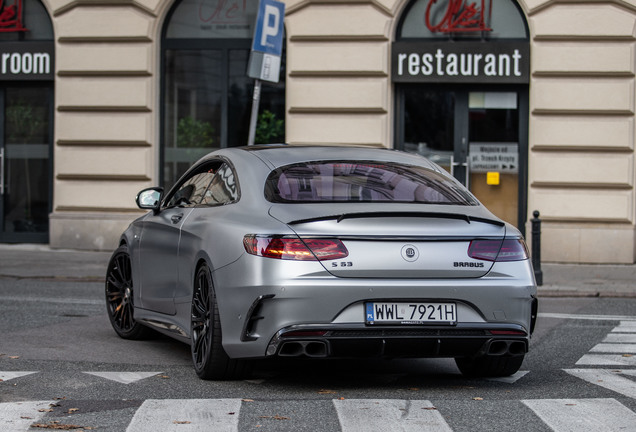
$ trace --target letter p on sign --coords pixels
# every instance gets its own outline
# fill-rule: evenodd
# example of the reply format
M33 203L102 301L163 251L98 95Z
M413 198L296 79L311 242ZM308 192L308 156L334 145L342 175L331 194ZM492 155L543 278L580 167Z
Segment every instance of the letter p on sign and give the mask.
M252 49L254 51L280 56L282 55L283 35L283 23L285 4L281 2L273 0L262 0L260 1Z

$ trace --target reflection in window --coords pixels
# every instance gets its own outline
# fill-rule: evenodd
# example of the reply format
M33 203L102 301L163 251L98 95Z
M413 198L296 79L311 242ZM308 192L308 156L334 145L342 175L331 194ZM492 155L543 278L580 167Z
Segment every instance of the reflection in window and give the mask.
M234 201L238 198L238 194L234 174L230 167L226 163L222 167L217 170L208 188L205 192L201 201L201 205L219 205L229 203Z
M476 200L449 178L435 171L421 167L404 165L395 163L361 162L321 162L297 164L278 169L271 173L267 181L266 192L267 199L273 202L390 202L462 205L477 205Z

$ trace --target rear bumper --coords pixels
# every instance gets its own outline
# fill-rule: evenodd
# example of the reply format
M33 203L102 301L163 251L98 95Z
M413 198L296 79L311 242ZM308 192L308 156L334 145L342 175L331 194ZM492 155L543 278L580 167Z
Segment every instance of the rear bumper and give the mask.
M367 327L363 325L307 325L293 326L280 330L271 340L267 348L267 356L296 357L350 358L363 357L413 358L440 357L467 357L486 354L490 355L513 356L524 355L528 350L529 337L521 326L515 325L488 324L480 325L465 325L459 324L455 326L406 328L402 327Z
M505 329L520 330L525 351L536 311L536 287L529 262L496 263L488 276L474 279L442 279L336 278L325 272L320 264L312 262L294 262L245 256L241 260L213 272L215 292L218 303L225 351L231 358L257 358L280 355L280 339L292 329L309 329L318 327L329 331L320 336L303 339L299 342L320 342L310 345L310 354L315 347L320 356L335 357L363 356L446 357L473 355L485 346L499 339L516 341L517 336L504 338L488 333L491 329ZM457 324L452 326L407 325L395 326L365 325L365 303L369 301L395 301L452 302L457 304ZM283 355L297 351L298 346L290 344L289 351L283 350ZM482 333L462 334L464 330L476 330ZM407 332L400 336L394 331Z

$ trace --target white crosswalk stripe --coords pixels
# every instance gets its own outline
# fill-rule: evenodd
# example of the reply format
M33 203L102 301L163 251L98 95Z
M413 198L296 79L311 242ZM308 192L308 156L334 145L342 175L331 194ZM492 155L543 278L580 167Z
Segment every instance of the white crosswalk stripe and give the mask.
M587 365L612 366L636 366L636 356L626 356L618 354L585 354L575 363L580 366Z
M636 382L626 377L632 377L636 376L636 370L617 370L595 369L566 369L565 371L570 374L591 383L619 393L632 398L636 399Z
M87 374L96 376L117 382L124 384L128 384L136 382L141 380L147 378L161 374L161 372L83 372Z
M147 399L135 412L126 428L127 432L185 431L190 432L212 431L217 432L236 432L247 429L240 427L241 410L247 410L246 418L259 412L258 403L245 403L240 399ZM339 399L331 401L342 432L391 432L395 431L410 432L453 432L452 428L433 402L428 400L368 399ZM555 432L604 431L632 431L636 422L636 414L616 399L526 399L518 402L526 405L533 414ZM55 426L58 416L48 417L46 411L54 403L50 401L33 401L29 402L0 403L0 430L4 432L27 432L36 423ZM460 411L477 409L475 404L468 401L460 407ZM306 412L311 412L312 401L306 401ZM302 419L294 418L300 425L304 424ZM443 411L445 401L438 401ZM595 378L609 379L604 374ZM108 430L108 424L99 427ZM455 400L451 406L458 408ZM498 425L492 424L493 429L497 429Z
M633 430L636 423L636 414L615 399L541 399L537 400L527 400L521 401L526 405L545 423L556 432L573 432L588 431L603 432L628 431Z
M0 429L4 432L16 432L27 431L32 423L37 423L45 414L44 410L50 407L52 401L28 401L26 402L0 403Z
M354 399L350 400L337 400L333 401L343 432L356 432L360 431L371 432L384 432L401 431L405 432L438 431L452 431L442 416L430 402L425 400L367 400Z
M612 332L621 332L636 333L636 321L621 321L619 325L612 330Z
M238 431L239 412L241 408L241 399L192 399L170 400L154 400L145 401L135 414L127 429L130 432L161 432L179 431L198 432L196 431L233 432Z
M590 350L590 352L597 353L621 353L632 354L636 353L636 344L616 343L599 343Z
M32 371L0 371L0 381L8 381L13 379L22 377L37 373L38 372Z
M576 365L583 366L590 366L594 365L603 366L636 366L636 321L621 321L604 339L603 341L590 349L589 353L583 355L576 363Z
M628 343L636 343L636 333L616 333L612 332L607 335L603 341L605 343L621 343L619 344Z

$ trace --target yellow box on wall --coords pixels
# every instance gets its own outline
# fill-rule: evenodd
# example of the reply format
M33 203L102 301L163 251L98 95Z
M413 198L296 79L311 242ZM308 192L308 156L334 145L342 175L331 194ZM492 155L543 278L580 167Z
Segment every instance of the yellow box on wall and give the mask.
M488 185L499 185L500 183L500 173L498 172L487 172L486 181Z

